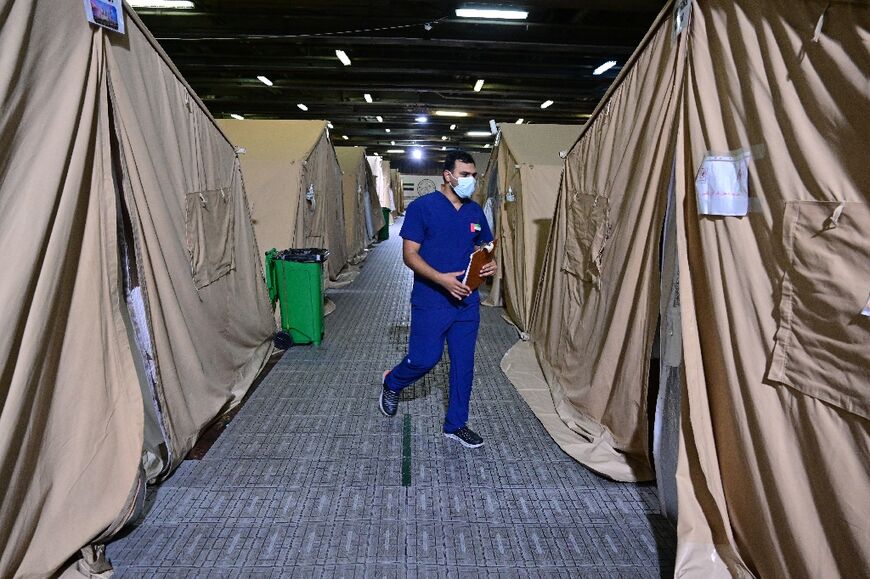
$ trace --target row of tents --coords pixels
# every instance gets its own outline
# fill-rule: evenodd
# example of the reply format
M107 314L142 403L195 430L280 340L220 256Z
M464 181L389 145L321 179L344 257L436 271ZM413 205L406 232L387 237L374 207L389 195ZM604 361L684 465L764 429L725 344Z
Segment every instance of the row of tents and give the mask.
M332 147L327 121L285 120L218 120L217 125L237 147L254 228L261 253L271 248L306 247L327 248L331 253L326 265L329 280L337 283L346 265L359 262L385 223L382 208L392 201L389 183L382 178L382 165L389 176L389 162L377 156L366 158L365 149L357 147Z
M485 303L504 306L521 339L502 360L502 368L553 437L568 454L595 471L617 481L657 480L664 512L678 521L677 577L859 577L870 569L870 343L870 165L866 161L870 120L864 113L870 102L870 3L839 1L682 0L668 4L584 127L503 126L476 196L491 221L499 245L500 272Z
M389 174L381 189L371 164L362 148L332 146L325 121L215 121L132 10L124 6L125 35L88 25L81 3L27 0L0 3L0 242L2 325L0 356L0 577L46 577L61 573L90 576L108 569L101 547L141 510L146 483L169 477L213 420L240 402L271 354L275 322L263 275L263 253L270 248L317 247L330 249L327 277L336 282L347 265L360 261L384 224L381 199L389 199Z
M682 0L668 4L585 126L503 125L476 194L500 240L500 271L486 303L503 306L522 338L501 365L555 440L575 459L615 481L657 480L664 509L678 521L677 577L795 577L862 576L870 566L870 432L868 428L870 247L866 160L870 7L847 1ZM0 575L52 575L85 544L75 568L86 574L101 569L98 545L110 539L138 510L145 482L168 476L212 418L239 402L269 354L274 322L262 280L262 251L274 246L330 247L330 280L361 255L383 222L381 206L402 213L401 179L386 161L355 148L332 148L325 122L214 121L131 11L125 38L79 25L80 6L32 0L7 6L0 26L2 106L0 142L10 155L0 169L2 266L14 275L0 287L3 308L0 445ZM741 188L746 208L711 212L707 186L714 177Z

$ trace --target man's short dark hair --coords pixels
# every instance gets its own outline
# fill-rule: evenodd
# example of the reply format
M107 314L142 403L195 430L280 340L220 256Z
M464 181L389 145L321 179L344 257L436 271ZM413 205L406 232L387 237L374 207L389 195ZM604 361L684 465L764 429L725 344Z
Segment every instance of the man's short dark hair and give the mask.
M455 165L457 161L470 164L475 164L474 158L467 152L463 150L453 150L448 153L444 162L443 171L447 171L452 173L455 169Z

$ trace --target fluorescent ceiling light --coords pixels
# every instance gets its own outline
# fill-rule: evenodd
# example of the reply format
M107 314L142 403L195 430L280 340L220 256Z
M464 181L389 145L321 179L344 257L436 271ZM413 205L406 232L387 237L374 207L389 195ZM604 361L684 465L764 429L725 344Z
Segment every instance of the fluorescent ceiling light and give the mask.
M129 0L130 6L136 8L174 9L194 9L194 3L188 0Z
M377 121L382 123L383 121L383 120L382 116L377 116L375 117Z
M342 139L345 140L349 140L349 137L346 135L342 135Z
M496 19L521 20L525 20L528 16L528 12L521 10L488 9L478 8L460 8L455 11L456 17L467 18Z
M267 77L260 75L262 76L257 76L257 79L267 86L273 86L274 83L269 79Z
M613 67L618 63L612 60L606 62L595 69L593 72L594 75L599 75Z
M488 131L470 131L465 134L470 137L489 137L493 134L492 133Z
M336 50L335 53L338 59L342 62L345 67L351 65L351 60L343 50Z
M442 136L441 139L442 141L446 141L448 139L447 136Z
M469 113L460 111L454 111L438 110L434 112L436 116L455 117L467 117Z
M547 100L540 105L540 108L545 109L554 104L554 101L550 100Z
M308 111L308 108L305 104L301 103L300 103L296 105L300 110L304 111Z
M244 120L244 117L241 115L233 113L229 115L234 119L239 120Z
M372 97L369 93L365 93L364 96L365 101L369 103L372 103L373 101Z
M334 129L334 128L333 124L329 121L327 121L327 127L330 129Z
M405 150L403 149L390 149L385 152L387 153L391 153L400 154L405 152Z
M423 154L421 149L414 149L412 152L412 157L417 160L423 159L422 158Z
M457 125L455 124L451 124L450 127L450 131L455 130Z
M388 128L384 130L387 131L385 132L390 133L391 131L391 129Z
M484 84L484 79L479 79L474 86L474 91L476 92L480 92Z
M523 118L518 118L515 124L523 124L524 120Z
M423 115L420 115L415 118L415 121L419 123L427 123L429 118Z

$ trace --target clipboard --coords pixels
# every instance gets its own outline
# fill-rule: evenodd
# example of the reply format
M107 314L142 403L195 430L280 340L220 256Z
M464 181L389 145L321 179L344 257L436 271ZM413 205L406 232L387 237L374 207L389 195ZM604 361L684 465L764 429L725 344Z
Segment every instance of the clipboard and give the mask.
M462 283L467 286L472 290L478 289L483 282L485 278L481 276L481 270L485 265L494 261L494 254L498 240L494 240L491 242L482 246L471 254L468 265L463 276Z

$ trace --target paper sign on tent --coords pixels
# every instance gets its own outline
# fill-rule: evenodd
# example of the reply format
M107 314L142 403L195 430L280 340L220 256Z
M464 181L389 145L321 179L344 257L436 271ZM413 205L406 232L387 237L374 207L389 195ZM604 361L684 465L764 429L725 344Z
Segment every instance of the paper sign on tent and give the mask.
M125 34L123 6L122 0L84 0L84 8L88 21L97 25L119 33Z
M736 216L747 216L749 205L748 176L748 163L751 156L747 153L735 156L727 155L710 155L706 156L698 172L696 179L696 189L698 201L698 210L701 215Z

